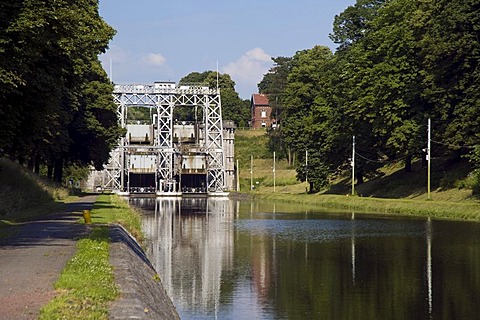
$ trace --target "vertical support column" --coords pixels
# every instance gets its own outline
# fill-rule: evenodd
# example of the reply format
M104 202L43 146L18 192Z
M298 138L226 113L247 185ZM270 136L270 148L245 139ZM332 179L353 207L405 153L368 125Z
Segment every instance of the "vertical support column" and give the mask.
M125 178L128 174L128 166L127 162L128 160L127 149L126 147L128 143L127 139L123 136L120 143L120 192L124 192L128 190L127 182ZM123 93L121 98L122 102L120 106L120 117L119 121L122 128L126 128L127 109L125 102L127 96Z
M173 119L174 97L170 95L168 101L162 101L157 104L157 133L155 141L155 146L157 149L157 166L158 178L161 182L158 187L157 192L163 192L167 183L172 183L173 173L173 139L172 135L173 129Z
M206 96L205 117L206 134L205 141L206 147L208 154L207 173L208 171L207 182L208 192L221 192L225 190L225 158L223 146L223 128L221 110L221 103L219 91L218 90L216 95Z
M113 160L113 181L112 189L118 191L116 192L121 192L125 191L125 137L122 137L119 142L118 153L115 155L119 158ZM119 123L122 128L126 128L126 97L124 93L116 94L114 100L118 107L117 111L118 119Z

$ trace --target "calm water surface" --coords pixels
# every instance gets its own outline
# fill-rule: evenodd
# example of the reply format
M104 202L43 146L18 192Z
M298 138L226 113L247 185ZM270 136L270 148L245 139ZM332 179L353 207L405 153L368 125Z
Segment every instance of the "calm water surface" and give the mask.
M182 319L474 319L480 317L480 304L476 301L480 294L480 224L395 218L347 213L334 213L293 205L220 199L131 199L132 204L144 209L143 225L148 241L147 254L160 276Z

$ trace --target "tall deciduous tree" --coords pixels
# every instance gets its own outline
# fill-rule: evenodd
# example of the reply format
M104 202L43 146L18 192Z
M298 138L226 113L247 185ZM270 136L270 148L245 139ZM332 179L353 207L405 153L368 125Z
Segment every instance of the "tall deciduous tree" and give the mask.
M235 83L228 74L219 74L215 71L205 71L201 73L197 72L193 72L182 78L179 82L181 84L204 84L211 88L217 88L217 84L220 91L222 106L222 118L225 120L233 120L237 126L244 127L248 122L250 118L249 101L240 99L239 95L235 90Z
M287 156L288 150L286 150L282 130L278 130L278 128L282 126L282 122L286 87L287 87L287 80L291 70L291 65L292 57L277 57L272 59L274 63L273 67L264 75L261 81L258 85L259 92L268 96L270 106L272 107L272 111L271 115L275 118L277 124L277 130L268 130L269 142L269 146L272 152L275 151L279 158L283 158Z
M288 75L291 73L291 62L292 58L288 57L277 57L272 59L274 64L264 76L258 85L259 93L268 95L270 105L273 110L272 114L275 115L276 120L281 122L281 115L283 108Z
M336 112L328 103L328 96L330 92L330 81L333 59L333 55L328 47L316 46L314 48L297 52L292 60L292 69L289 75L285 101L284 120L281 128L287 145L297 152L299 159L297 168L298 178L302 181L308 180L310 184L310 191L314 191L327 184L329 172L338 160L333 142L339 132L337 127ZM306 158L308 153L308 162Z
M356 163L357 180L362 183L363 176L373 172L386 160L405 159L406 169L410 169L412 157L420 155L425 144L426 120L431 117L435 125L436 149L442 148L447 154L462 155L474 149L472 160L478 160L478 146L480 138L480 114L479 61L480 43L478 35L480 0L453 2L445 0L435 1L395 0L359 0L336 17L331 38L340 46L333 56L325 48L319 47L297 52L290 62L287 58L281 62L289 61L282 131L286 144L297 151L299 156L298 179L311 181L314 191L327 182L328 173L347 162L352 134L357 138L357 151L362 155ZM284 79L283 69L277 63L258 85L264 93L281 92L278 78ZM306 150L309 155L308 166L302 166L305 161Z
M359 0L352 6L350 6L334 18L333 31L330 37L334 43L339 45L339 50L344 50L363 39L370 28L370 23L375 17L379 8L389 0Z
M480 17L480 1L476 0L466 1L450 1L440 0L431 2L420 2L418 10L421 14L422 19L414 25L417 32L421 34L420 46L425 76L423 83L425 87L425 98L434 105L433 121L435 125L435 136L437 140L449 145L449 149L464 155L469 149L460 146L471 146L480 144L480 39L479 35Z
M368 62L362 71L364 75L362 81L367 85L359 93L356 107L350 110L363 116L362 122L367 122L372 129L373 139L377 142L373 146L376 150L393 158L400 156L405 157L407 170L410 170L411 156L418 155L421 151L424 140L420 135L426 119L425 112L427 107L421 98L421 79L420 68L421 64L417 56L417 43L410 23L415 10L415 1L405 0L393 0L387 2L377 10L376 14L369 24L370 29L359 43L354 45L361 47Z
M48 164L50 174L55 168L55 179L61 181L63 165L79 161L83 164L95 163L97 167L106 162L112 143L121 133L116 122L116 113L112 106L112 88L98 60L98 55L104 52L115 32L98 14L98 0L66 1L23 0L1 5L5 9L9 17L0 23L0 74L12 76L7 86L1 86L0 97L1 113L7 117L0 117L0 147L11 157L23 162L28 159L30 165L37 167L40 162ZM83 127L80 135L75 130L79 127L72 124L81 117L91 122L96 117L98 128L92 125ZM97 99L89 98L93 94L87 89L95 83L104 87L96 93ZM96 144L77 138L83 135L96 135ZM84 146L85 151L80 157L78 152L72 152L79 144ZM104 110L93 115L88 110ZM106 148L100 152L95 151L102 145ZM0 80L5 84L4 77L0 75ZM97 133L103 130L103 135Z

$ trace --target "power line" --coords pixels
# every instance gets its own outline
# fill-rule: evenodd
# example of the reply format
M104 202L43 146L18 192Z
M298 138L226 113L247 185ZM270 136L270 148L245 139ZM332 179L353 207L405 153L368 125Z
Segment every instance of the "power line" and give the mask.
M363 159L367 161L376 163L380 164L384 164L393 163L397 162L397 161L405 159L407 157L403 157L395 160L386 161L388 160L381 161L370 159L356 152L355 153L356 155Z
M446 143L441 142L433 140L430 141L432 142L441 145L453 148L474 148L478 146L465 145L461 146L462 145L457 145Z

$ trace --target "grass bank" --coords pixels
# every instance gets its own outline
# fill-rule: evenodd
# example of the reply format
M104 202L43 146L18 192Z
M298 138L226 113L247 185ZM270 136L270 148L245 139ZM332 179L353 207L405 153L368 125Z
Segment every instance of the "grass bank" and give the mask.
M118 223L124 226L137 240L142 241L141 220L139 213L130 208L127 203L114 194L102 194L98 198L91 212L93 224L91 232L89 236L78 241L76 254L67 264L55 285L59 295L42 309L40 319L108 319L109 303L117 298L118 293L109 259L109 253L110 245L107 225L111 223ZM75 196L69 196L69 191L43 180L35 175L29 172L23 167L6 159L0 158L0 237L7 237L16 231L16 222L23 221L61 211L66 209L66 203L79 198Z
M70 199L68 190L44 180L29 172L23 167L18 164L0 157L0 220L11 222L25 221L34 217L49 214L47 213L57 212L65 209L65 203Z
M424 217L429 217L443 219L462 220L475 221L480 222L480 204L477 202L464 202L434 201L411 199L392 199L372 198L353 196L317 194L291 194L269 193L254 193L253 198L260 199L282 201L294 203L299 203L324 207L355 211L385 214L406 215Z
M92 221L94 224L105 224L116 223L120 224L124 227L140 242L144 241L144 236L141 227L141 217L138 211L129 206L127 202L114 194L101 194L97 199L91 212L92 217Z
M75 255L67 264L55 286L59 294L46 306L41 310L40 319L108 319L109 303L114 300L118 295L118 291L114 279L113 269L109 262L109 244L108 227L95 227L87 238L79 240L77 244L77 251Z
M308 184L297 181L295 169L288 166L286 159L276 159L275 166L275 188L273 181L273 153L268 150L268 139L264 130L238 130L236 134L235 155L239 162L241 191L256 198L301 203L326 207L377 213L436 217L434 218L480 221L480 205L479 196L473 193L471 167L465 159L433 159L432 164L431 200L427 200L427 179L426 170L418 158L413 163L411 172L405 172L403 162L395 162L378 169L376 173L365 178L365 183L355 186L355 191L358 196L345 196L351 193L351 171L346 171L337 175L330 183L328 187L317 194L306 194ZM250 180L254 186L254 190L250 192ZM253 155L253 163L250 161Z

